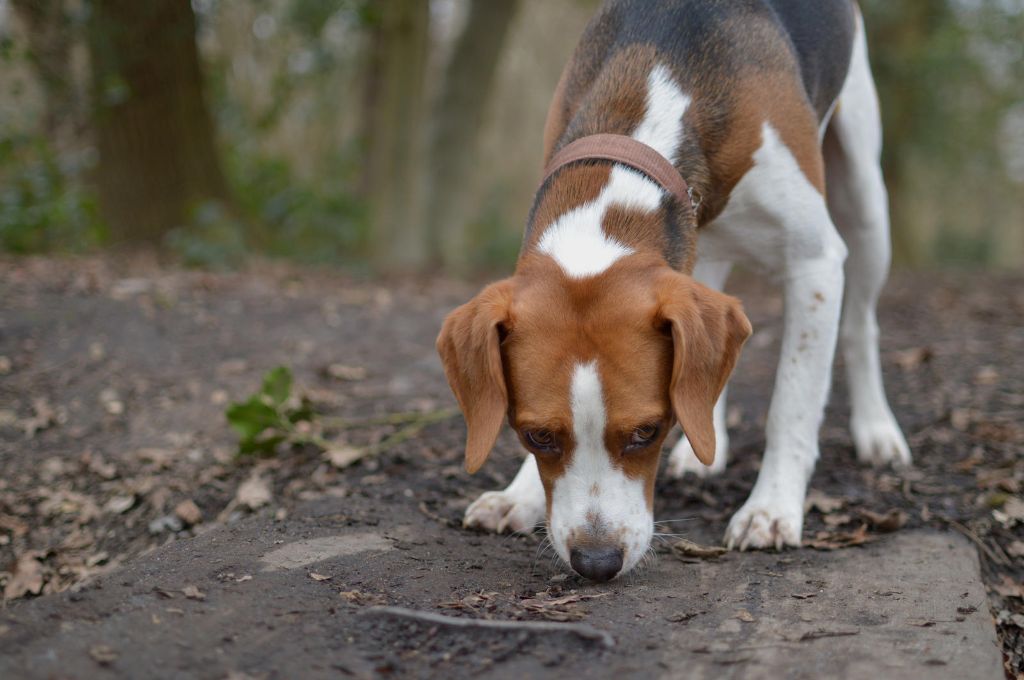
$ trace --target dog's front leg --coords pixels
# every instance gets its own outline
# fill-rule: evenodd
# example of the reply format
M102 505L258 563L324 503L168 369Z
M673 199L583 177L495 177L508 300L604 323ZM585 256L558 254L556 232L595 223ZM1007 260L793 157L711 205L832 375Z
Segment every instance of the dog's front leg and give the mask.
M534 455L528 454L516 476L507 488L501 491L486 492L470 505L465 514L463 524L467 528L479 528L502 533L508 530L519 533L530 533L545 518L546 506L545 494Z
M843 263L846 250L837 235L825 248L820 257L788 262L786 266L784 328L780 357L766 431L766 449L761 470L748 500L732 518L726 533L726 544L733 549L800 546L805 494L818 454L818 436L828 392L843 291Z

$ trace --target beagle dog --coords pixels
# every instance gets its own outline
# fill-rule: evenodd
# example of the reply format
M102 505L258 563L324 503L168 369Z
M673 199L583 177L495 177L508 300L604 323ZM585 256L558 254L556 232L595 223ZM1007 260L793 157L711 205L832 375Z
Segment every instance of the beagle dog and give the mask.
M885 397L879 359L876 300L887 274L890 254L887 196L879 163L882 131L860 11L852 0L609 0L587 27L558 84L544 130L545 177L535 197L515 271L448 315L437 342L446 376L467 420L466 467L472 473L484 463L506 417L529 454L508 488L483 494L466 510L465 526L526 532L547 518L549 537L558 555L582 576L602 582L630 571L648 550L653 530L653 493L663 439L677 421L685 435L669 454L667 474L720 474L727 462L725 384L752 329L739 301L721 292L733 264L740 261L780 280L784 291L784 334L767 424L763 464L749 498L730 520L724 543L737 550L800 546L806 488L813 470L837 338L841 336L852 406L850 426L859 461L877 465L910 463L909 449Z

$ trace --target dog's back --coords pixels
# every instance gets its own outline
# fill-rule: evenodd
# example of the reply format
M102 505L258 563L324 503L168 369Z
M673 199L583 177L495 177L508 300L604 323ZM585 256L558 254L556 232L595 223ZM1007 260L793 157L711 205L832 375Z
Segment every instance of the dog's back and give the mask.
M676 164L690 183L704 195L703 223L713 218L723 206L732 187L745 171L762 121L770 119L801 161L818 153L817 148L800 149L800 140L813 138L807 130L817 130L835 102L847 74L855 31L856 9L851 0L610 0L587 28L562 77L551 107L545 133L545 161L560 147L579 137L604 132L630 134L644 112L647 76L656 63L669 68L676 83L693 99L686 113L689 125L700 133L682 140Z

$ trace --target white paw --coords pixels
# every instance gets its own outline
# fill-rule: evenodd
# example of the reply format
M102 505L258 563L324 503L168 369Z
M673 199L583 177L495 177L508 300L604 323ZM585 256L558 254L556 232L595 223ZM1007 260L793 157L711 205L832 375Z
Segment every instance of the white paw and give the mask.
M486 492L470 505L464 516L463 526L467 528L478 528L503 533L508 530L518 533L531 533L537 525L544 519L545 507L543 496L538 500L527 498L522 494L512 493L506 490Z
M800 547L803 518L802 499L795 503L775 499L765 502L752 496L740 510L735 513L731 519L725 534L725 543L728 548L741 550L774 548L779 550L787 546Z
M879 467L890 465L894 467L908 467L911 463L911 454L905 439L892 414L873 419L851 419L851 430L858 459L861 463Z
M716 451L713 463L709 466L705 466L696 456L687 438L683 436L673 448L669 456L666 471L669 478L678 479L690 472L700 478L721 474L725 470L728 452L728 435L716 433Z

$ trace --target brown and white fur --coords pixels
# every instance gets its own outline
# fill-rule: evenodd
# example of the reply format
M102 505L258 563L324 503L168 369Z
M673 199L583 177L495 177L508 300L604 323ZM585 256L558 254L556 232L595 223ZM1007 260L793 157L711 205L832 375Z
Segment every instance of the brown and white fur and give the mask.
M555 552L582 575L602 581L630 571L646 553L653 531L653 492L662 441L676 421L686 434L668 457L669 475L721 473L728 457L724 385L751 330L739 301L720 292L734 263L742 262L778 278L784 289L784 336L768 419L763 466L749 499L730 520L724 542L733 549L799 546L806 488L813 470L837 337L842 336L852 403L851 428L859 460L873 464L908 464L910 453L886 399L880 368L875 304L890 262L887 197L879 165L881 124L860 15L852 0L613 0L592 20L559 83L544 132L545 158L578 137L605 132L630 135L652 147L674 164L702 201L691 211L640 172L606 161L585 161L559 169L538 191L515 274L490 286L447 318L437 342L447 376L467 419L466 467L473 472L483 464L506 417L530 453L508 488L483 494L466 510L465 525L498 531L529 531L546 517Z

